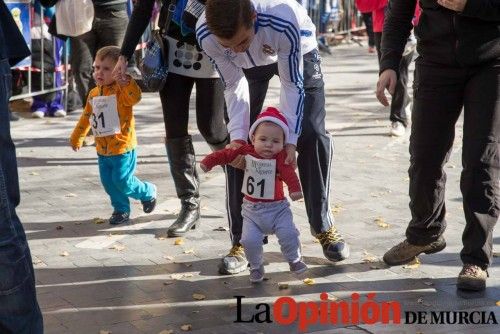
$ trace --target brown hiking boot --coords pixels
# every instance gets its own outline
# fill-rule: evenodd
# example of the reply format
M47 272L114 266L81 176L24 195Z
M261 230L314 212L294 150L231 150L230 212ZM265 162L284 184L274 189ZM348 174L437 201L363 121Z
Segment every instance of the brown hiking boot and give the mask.
M462 269L458 276L457 283L457 288L462 290L481 291L485 289L486 285L486 280L489 276L487 270L483 270L481 267L471 264L464 264Z
M446 243L443 237L439 237L438 240L426 245L421 246L417 245L413 245L409 243L406 239L402 242L395 246L385 253L383 257L383 261L387 264L391 266L400 265L408 263L412 261L417 256L422 253L429 254L436 253L442 250L446 247Z

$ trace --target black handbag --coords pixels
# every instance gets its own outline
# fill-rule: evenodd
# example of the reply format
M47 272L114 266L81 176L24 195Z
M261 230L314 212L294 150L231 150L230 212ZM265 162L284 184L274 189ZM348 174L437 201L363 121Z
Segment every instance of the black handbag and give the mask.
M160 29L152 31L151 37L146 46L145 54L140 64L140 69L144 85L151 91L160 91L164 86L168 73L168 44L165 39L172 17L176 7L175 0L168 1L164 0L160 12ZM161 22L164 10L167 10L165 22ZM166 6L168 2L168 8Z

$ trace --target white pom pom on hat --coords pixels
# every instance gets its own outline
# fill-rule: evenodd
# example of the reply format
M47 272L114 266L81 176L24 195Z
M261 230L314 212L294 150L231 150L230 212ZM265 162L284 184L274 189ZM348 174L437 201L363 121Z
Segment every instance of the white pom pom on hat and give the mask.
M287 121L285 117L277 108L272 107L268 107L262 111L257 117L255 121L250 128L249 135L252 136L260 123L265 122L271 122L281 127L284 133L285 137L285 143L288 143L289 131Z

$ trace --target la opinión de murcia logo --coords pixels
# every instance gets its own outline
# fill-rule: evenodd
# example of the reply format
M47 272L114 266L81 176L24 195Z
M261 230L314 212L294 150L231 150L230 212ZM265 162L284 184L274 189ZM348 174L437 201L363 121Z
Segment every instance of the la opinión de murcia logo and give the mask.
M401 325L402 314L401 305L398 301L391 301L379 302L375 301L376 293L368 293L365 300L361 302L359 293L351 293L351 301L330 301L327 293L320 293L320 302L297 302L293 297L280 297L271 305L264 303L256 304L253 310L249 307L244 307L243 302L244 296L234 296L237 301L237 313L235 323L270 323L275 322L282 325L298 324L298 328L302 333L311 325L333 325L340 324L347 325L380 323ZM417 312L405 311L405 324L498 324L493 311L421 311Z

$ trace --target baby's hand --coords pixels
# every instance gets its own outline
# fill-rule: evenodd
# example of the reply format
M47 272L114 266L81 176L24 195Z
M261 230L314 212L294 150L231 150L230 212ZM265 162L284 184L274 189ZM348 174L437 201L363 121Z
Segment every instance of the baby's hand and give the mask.
M303 193L301 192L294 192L289 195L293 202L294 201L304 198L303 197Z
M210 170L207 166L201 163L200 164L200 168L205 172L209 172Z

